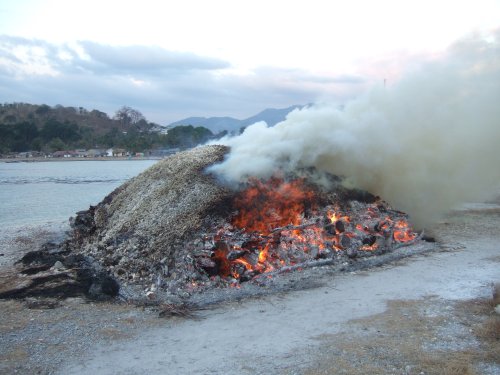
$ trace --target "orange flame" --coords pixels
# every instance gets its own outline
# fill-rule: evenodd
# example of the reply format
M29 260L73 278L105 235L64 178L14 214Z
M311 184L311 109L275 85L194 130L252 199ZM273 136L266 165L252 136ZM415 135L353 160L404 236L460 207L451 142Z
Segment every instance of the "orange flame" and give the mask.
M250 181L249 186L238 194L233 203L238 212L231 221L232 226L249 234L253 242L248 251L235 260L225 258L230 251L242 249L237 245L228 245L215 251L214 258L219 266L220 274L224 276L232 276L236 279L240 279L240 273L250 271L255 274L268 272L281 267L295 264L295 255L299 250L315 258L326 252L345 250L357 237L364 242L369 235L373 240L359 247L361 251L375 251L379 246L375 238L390 230L396 242L407 242L415 239L416 235L405 220L394 221L389 217L381 217L381 213L376 205L368 206L363 214L359 212L356 220L345 214L337 207L317 207L320 201L316 192L301 179L286 182L278 178L272 178L265 182L255 179ZM226 234L223 229L217 236L221 238ZM283 258L280 254L287 254ZM318 213L327 211L322 215ZM299 260L304 258L299 255Z
M284 182L278 178L274 178L265 184L259 180L251 180L252 185L238 195L235 201L235 205L238 209L238 215L233 219L232 224L238 228L243 228L248 232L255 232L268 236L273 229L281 226L292 225L298 225L301 220L301 215L304 211L306 204L314 199L314 194L311 190L306 188L302 179L296 180L289 182Z
M394 239L399 242L406 242L414 240L416 237L416 233L412 232L411 228L409 227L408 223L402 220L400 220L395 223L394 228L395 228L394 235Z

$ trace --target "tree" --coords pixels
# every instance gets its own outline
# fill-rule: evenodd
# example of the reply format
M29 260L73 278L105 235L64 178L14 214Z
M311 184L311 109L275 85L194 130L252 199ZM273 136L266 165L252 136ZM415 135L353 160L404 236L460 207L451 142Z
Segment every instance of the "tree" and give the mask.
M41 116L45 115L49 113L51 109L48 105L44 104L37 108L35 112L36 114Z
M0 152L2 153L6 153L12 151L12 143L15 138L13 127L9 125L0 124Z
M115 114L114 119L120 121L122 124L127 125L135 124L142 120L145 120L145 117L139 111L127 106L122 106Z
M11 114L10 114L6 116L5 116L4 120L9 123L13 123L17 121L17 117L15 115Z
M38 135L38 130L35 124L31 122L25 121L20 123L15 126L15 132L17 133L18 139L22 141L27 144L31 143Z
M119 145L120 139L122 135L122 133L115 127L114 127L104 135L100 138L100 143L107 146L107 147L111 147Z
M51 120L46 121L41 130L40 134L44 140L48 141L54 138L59 138L65 142L70 142L80 140L81 136L77 125L67 122L62 123L54 119L49 119Z
M36 137L31 143L31 150L37 151L41 151L43 146L43 141L40 137Z
M106 119L106 120L109 119L108 115L105 113L101 111L99 111L95 109L94 108L91 112L90 110L90 114L92 117Z
M169 130L166 136L165 142L168 146L173 147L189 148L205 142L213 137L213 133L209 129L202 127L194 127L191 125L186 126L178 126L173 128Z
M66 144L59 138L53 138L47 145L48 149L52 152L59 151L64 151L66 148Z
M0 124L0 148L3 154L5 152L18 152L33 150L32 144L34 139L36 139L38 135L38 130L34 123L26 121L14 124Z

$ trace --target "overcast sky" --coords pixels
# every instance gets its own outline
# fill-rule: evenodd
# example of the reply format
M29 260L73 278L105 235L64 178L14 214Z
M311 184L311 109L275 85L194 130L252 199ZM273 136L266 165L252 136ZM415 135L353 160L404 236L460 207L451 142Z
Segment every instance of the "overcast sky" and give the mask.
M228 116L246 118L266 108L279 108L325 100L342 103L374 85L395 82L404 72L427 60L440 58L451 43L471 33L485 34L500 26L500 0L409 0L405 1L389 0L367 1L275 0L192 0L172 1L94 0L78 1L56 0L0 0L0 101L71 106L102 110L112 115L120 106L127 105L139 110L150 120L164 125L188 116Z

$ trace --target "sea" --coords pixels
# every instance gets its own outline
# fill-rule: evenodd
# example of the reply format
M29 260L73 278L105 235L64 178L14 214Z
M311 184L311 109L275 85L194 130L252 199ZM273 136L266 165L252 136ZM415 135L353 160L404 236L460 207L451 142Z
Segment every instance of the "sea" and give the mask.
M0 162L0 266L3 258L8 256L10 246L14 239L39 233L52 233L62 237L64 231L69 228L69 218L79 211L88 209L90 205L95 205L116 188L128 180L155 164L157 160L118 160L116 161L61 161L39 162Z

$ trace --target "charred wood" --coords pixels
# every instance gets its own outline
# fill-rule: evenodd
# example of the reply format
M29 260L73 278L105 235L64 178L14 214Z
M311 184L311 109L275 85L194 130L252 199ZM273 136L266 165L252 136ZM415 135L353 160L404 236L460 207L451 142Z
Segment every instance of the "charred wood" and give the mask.
M342 247L343 248L349 248L351 245L352 241L350 237L346 235L342 235L340 239L340 244Z
M205 270L208 274L213 275L217 274L218 270L218 267L215 261L210 258L204 257L198 257L196 260L198 266Z
M299 230L314 226L318 225L317 222L312 222L314 223L309 223L298 225L286 225L288 226L274 228L271 232L272 233L280 232L282 231Z
M345 224L343 220L337 220L335 223L335 228L338 233L343 233L345 230Z
M44 249L28 253L17 263L16 267L9 272L7 276L1 276L4 280L0 289L0 298L19 298L43 296L54 297L85 296L92 299L101 300L112 298L119 293L119 283L97 264L90 259L81 255L73 255L65 256L66 251L60 251Z
M229 261L233 261L240 258L244 256L247 252L246 250L233 250L229 252L226 257Z

